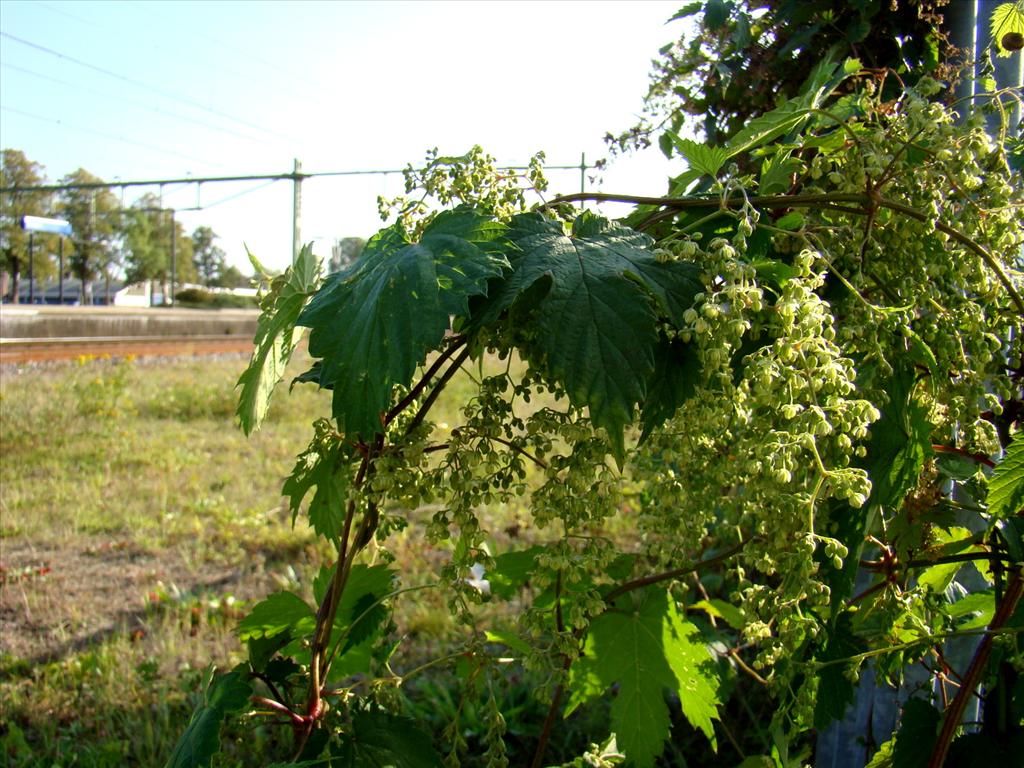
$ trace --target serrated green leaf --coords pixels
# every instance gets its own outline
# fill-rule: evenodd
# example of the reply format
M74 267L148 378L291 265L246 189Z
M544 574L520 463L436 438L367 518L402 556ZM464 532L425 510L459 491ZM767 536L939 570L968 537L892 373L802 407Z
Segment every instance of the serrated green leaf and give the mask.
M273 279L270 290L260 301L261 310L254 342L255 348L249 364L240 377L236 386L241 388L236 414L244 433L248 435L259 428L265 418L274 389L281 380L295 346L301 338L303 330L296 327L296 322L309 297L316 289L320 280L320 264L310 244L302 248L291 266L281 275ZM255 258L250 255L255 267L262 270Z
M940 721L940 713L928 703L920 699L909 699L904 706L899 730L896 734L894 747L892 751L892 768L923 768L927 763L937 737L938 728Z
M727 159L734 157L763 145L787 133L803 123L813 114L811 104L812 100L811 96L799 96L752 120L729 140L724 150Z
M526 657L533 652L532 647L513 632L501 630L489 630L485 632L486 641L504 645Z
M244 678L242 671L237 668L230 673L214 678L205 692L204 701L194 712L186 729L178 741L164 768L204 768L210 765L213 755L219 751L220 741L219 735L221 724L228 715L239 712L246 707L252 692L251 686Z
M923 556L926 560L931 556L937 558L958 554L975 546L974 538L967 529L960 527L952 527L948 529L936 527L932 529L932 536L937 546L933 545ZM942 594L949 585L959 570L967 564L959 561L953 563L941 563L923 568L918 575L918 584L928 588L936 594Z
M710 600L702 600L692 604L687 608L690 610L700 610L705 612L710 616L721 619L734 629L741 630L746 622L742 611L732 604L720 599L712 599Z
M860 60L848 59L838 67L831 58L825 57L815 68L803 86L800 94L772 110L752 120L732 137L724 148L728 159L764 145L804 124L830 93L843 81L861 68Z
M893 750L895 746L895 738L891 738L880 746L866 766L864 768L892 768L893 762Z
M619 690L611 708L612 730L616 733L618 746L635 766L653 766L669 734L670 720L663 690L670 689L678 693L684 715L693 726L699 729L715 744L712 720L717 718L717 681L711 658L695 626L680 617L666 591L654 589L648 591L640 608L633 608L628 595L620 603L631 607L629 613L617 608L606 611L591 623L582 656L570 668L569 687L570 694L566 714L616 684Z
M691 168L670 179L670 196L685 196L699 179L704 175L700 172ZM674 146L669 136L669 147ZM667 155L671 158L671 152Z
M503 553L495 557L493 566L487 571L486 575L493 595L507 599L514 597L527 582L534 571L537 555L544 549L539 546L534 546L524 550L520 550Z
M688 138L682 138L670 131L665 132L670 137L675 147L687 162L690 167L701 174L716 177L729 156L725 150L719 147L714 147L703 144Z
M771 283L782 287L787 282L800 274L796 268L783 262L772 259L760 259L755 261L751 264L754 268L758 277Z
M465 207L440 214L426 227L418 243L411 243L398 223L371 238L360 259L347 269L329 277L298 318L297 324L310 327L309 353L321 359L320 386L333 388L333 415L346 436L368 439L382 430L380 415L389 406L394 385L409 385L416 368L424 362L427 354L441 346L453 315L466 315L468 297L487 293L487 280L500 276L509 264L497 247L504 227L481 213Z
M907 337L908 347L911 358L915 363L925 366L930 372L935 373L938 368L938 363L934 353L924 340L911 328L907 327L905 329Z
M361 615L362 611L357 608L361 604L365 604L366 596L371 596L376 600L384 597L394 591L395 571L383 564L371 566L356 564L351 568L338 609L336 622L337 626L348 626Z
M996 604L994 592L990 590L980 592L973 592L956 601L945 606L945 613L957 623L957 630L970 629L989 626L995 611Z
M676 411L693 393L699 380L700 367L696 351L693 346L677 339L669 340L661 337L655 351L655 365L642 411L642 429L641 442L647 439L656 428L673 416Z
M658 262L653 255L651 238L586 212L575 221L571 235L564 232L559 221L534 213L515 216L509 228L511 274L492 289L491 297L484 305L476 321L483 324L493 321L538 282L551 282L536 306L536 345L549 375L563 383L573 405L589 408L592 422L608 432L617 459L623 459L623 427L632 421L636 405L644 400L654 368L659 313L682 326L682 316L701 287L697 266L683 262Z
M988 513L995 517L1005 517L1021 513L1024 509L1024 439L1020 435L1006 448L1003 459L997 464L988 483L987 496Z
M992 41L997 48L999 57L1008 57L1015 52L1019 53L1019 49L1015 51L1004 46L1003 39L1007 34L1024 34L1024 10L1018 2L1005 2L995 8L991 16L991 29Z
M275 275L269 271L251 251L250 251L246 245L246 252L249 260L254 269L254 275L262 280L271 281Z
M954 453L937 451L935 457L935 465L940 474L959 482L965 481L973 477L978 473L979 465L974 459Z
M345 768L442 768L442 762L434 748L430 737L419 730L411 719L384 712L358 712L352 718L352 730L341 734L341 745L331 765L339 765Z
M708 30L714 30L719 28L727 21L729 14L729 5L723 0L707 0L704 5L704 24Z
M364 675L370 672L373 660L374 641L370 639L346 649L344 653L335 658L329 671L328 680L333 683L338 683L357 675Z
M805 218L803 214L798 211L793 211L781 217L775 224L778 228L790 231L795 231L799 230L804 226Z
M834 664L820 669L818 673L818 690L816 698L814 716L814 727L820 730L825 728L831 722L842 718L848 706L854 702L856 690L854 684L848 678L843 664ZM829 628L823 649L817 654L817 660L822 662L835 661L848 658L866 650L866 646L854 633L850 612L844 612Z
M383 595L376 595L371 592L363 595L354 602L351 611L351 620L347 628L348 634L340 651L341 656L355 646L359 645L374 637L388 616L388 611L380 601Z
M299 596L287 591L272 594L254 606L248 615L239 622L236 632L242 641L252 638L268 638L287 631L291 632L294 637L312 631L315 624L315 615L313 609Z
M312 441L308 449L297 457L296 465L282 487L282 494L288 498L294 524L302 501L311 489L315 489L307 511L311 525L318 534L336 542L342 531L351 472L350 461L354 451L353 447L338 440L326 440L318 438Z
M677 11L668 21L673 21L693 15L702 10L704 6L704 2L692 2Z
M264 672L274 655L278 651L292 640L290 632L282 632L270 637L261 636L248 638L247 644L250 664L253 670L258 673Z
M799 160L790 156L790 150L776 152L764 160L762 164L760 178L758 184L758 192L762 195L782 194L789 190L792 184L792 174L799 172L803 165Z
M913 401L913 390L915 375L913 367L908 365L895 370L888 388L890 402L882 408L882 419L872 426L868 452L868 470L872 483L870 502L880 504L888 508L898 508L908 492L914 488L927 457L931 455L931 426L927 419L927 410Z

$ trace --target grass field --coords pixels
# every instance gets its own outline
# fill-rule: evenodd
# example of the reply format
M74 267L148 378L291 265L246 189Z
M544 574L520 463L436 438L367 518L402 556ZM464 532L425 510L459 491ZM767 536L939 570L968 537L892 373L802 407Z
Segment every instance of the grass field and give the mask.
M231 629L249 602L281 587L307 591L311 576L330 555L301 521L294 529L280 497L281 481L308 440L311 420L329 412L329 395L305 386L277 399L263 430L247 440L234 425L235 382L246 361L238 355L218 358L120 361L98 360L3 372L0 483L0 707L0 753L11 766L161 766L196 704L203 673L211 662L228 667L244 657ZM399 625L412 658L439 655L457 639L440 594L430 590L400 604ZM539 682L515 673L499 695L512 727L507 740L513 753L527 754L547 706L532 695ZM410 713L429 721L439 734L459 704L451 669L441 667L405 690ZM287 757L290 733L253 727L227 733L223 765L254 765ZM431 582L447 554L425 545L420 519L392 541L407 584ZM437 420L453 419L468 382L454 379L447 400L438 403ZM519 511L492 510L494 529L515 528ZM558 737L567 749L578 740L572 723Z

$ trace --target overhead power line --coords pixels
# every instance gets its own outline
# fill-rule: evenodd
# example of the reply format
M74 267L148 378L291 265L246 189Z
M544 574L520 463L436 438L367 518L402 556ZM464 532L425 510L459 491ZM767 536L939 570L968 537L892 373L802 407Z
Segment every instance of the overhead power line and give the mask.
M0 31L1 36L37 50L138 87L151 91L230 121L237 123L251 129L290 141L295 141L294 137L287 136L267 128L243 120L175 93L82 60L16 36L6 32Z
M172 155L195 162L218 165L206 160L165 148L85 127L69 123L63 120L39 115L15 108L2 105L0 110L82 132L89 133L108 139L154 151L167 155ZM120 186L116 184L107 186Z
M77 92L84 92L94 94L105 99L117 101L137 108L153 112L157 114L197 125L210 130L224 133L253 142L261 141L250 135L244 134L227 127L219 126L199 119L174 112L158 107L127 99L118 94L112 94L104 91L86 87L4 61L0 62L0 66L73 89Z
M402 174L407 169L381 169L377 170L356 170L311 172L307 173L296 171L274 174L261 174L207 177L193 177L147 180L131 180L125 181L38 185L21 187L17 186L0 187L0 192L51 192L69 189L87 189L120 188L142 186L161 186L181 184L194 184L224 182L261 181L273 181L288 180L301 182L306 179L325 177ZM584 171L593 167L583 161L578 165L543 165L544 170L565 170ZM529 166L504 166L501 170L526 170Z
M289 91L294 91L296 85L300 86L307 94L322 98L323 94L323 84L313 81L307 72L287 67L282 61L272 62L254 53L252 47L246 48L233 44L231 40L205 33L202 29L190 29L190 36L213 43L216 49L231 52L236 59L244 58L260 66L281 83L287 86ZM154 26L158 28L174 21L172 17L167 14L154 10L157 6L153 3L145 4L133 5L135 12L142 12L157 20ZM236 71L218 64L218 69L249 79Z

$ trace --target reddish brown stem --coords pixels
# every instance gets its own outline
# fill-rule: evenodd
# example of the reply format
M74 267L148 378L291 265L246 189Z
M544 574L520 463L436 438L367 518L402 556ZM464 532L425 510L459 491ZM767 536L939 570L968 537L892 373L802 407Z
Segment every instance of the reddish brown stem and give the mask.
M997 464L987 456L979 453L972 453L956 447L934 444L930 447L936 452L956 455L973 460L990 468L994 468Z
M406 433L410 433L420 425L435 401L450 379L455 374L470 355L470 350L468 346L463 348L461 352L449 366L427 397L407 428Z
M466 343L465 337L456 337L444 352L442 352L409 393L386 414L383 420L383 426L387 426L406 408L420 396L429 383L454 352Z
M987 634L982 639L963 678L963 682L953 701L945 711L940 731L926 768L941 768L945 763L953 737L962 720L967 704L981 680L991 652L994 634ZM1018 572L1011 581L988 628L992 632L1001 629L1013 615L1024 590L1024 581Z
M550 708L545 719L536 749L531 764L531 768L541 768L543 761L543 757L561 704L561 700L564 694L564 683L559 683L553 696Z
M274 700L259 696L252 696L250 700L254 703L284 715L290 719L294 726L305 726L306 722L306 718L294 712L286 706Z
M612 590L605 596L605 602L610 605L619 597L631 591L665 581L677 578L692 572L699 572L711 566L726 560L741 551L749 541L748 539L721 553L710 558L675 569L660 573L650 575L626 582Z

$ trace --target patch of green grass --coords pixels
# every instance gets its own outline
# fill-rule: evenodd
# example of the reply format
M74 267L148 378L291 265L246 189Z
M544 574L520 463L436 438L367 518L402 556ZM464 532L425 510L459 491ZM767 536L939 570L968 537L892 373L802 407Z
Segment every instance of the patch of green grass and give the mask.
M4 461L0 470L5 529L40 542L87 533L140 536L159 547L186 536L219 549L228 539L241 546L266 544L286 534L283 515L277 514L281 482L307 438L311 421L325 409L325 396L311 388L300 389L271 411L266 428L249 440L233 425L234 383L243 364L238 357L169 363L94 362L5 378L2 392Z
M307 385L280 392L261 431L246 439L234 423L235 383L246 362L240 355L215 358L120 362L93 360L0 376L0 504L4 552L45 552L53 573L30 580L0 582L4 600L24 612L20 646L0 660L0 754L11 766L146 766L163 764L198 700L203 671L210 662L228 668L245 656L231 629L244 603L284 587L309 596L311 577L332 553L312 536L301 515L294 529L280 494L282 481L309 440L312 420L330 413L330 394ZM425 590L397 602L397 621L403 641L395 663L408 668L451 652L464 633L451 619L441 590ZM389 541L407 585L434 582L449 553L424 542L430 509L410 510L410 526ZM290 730L252 725L225 733L226 750L217 766L251 765L289 756ZM525 751L546 711L535 695L546 683L518 672L499 695L517 718L517 748ZM474 391L473 378L506 369L506 362L492 360L453 379L429 416L442 432L461 423L461 408ZM524 502L485 511L496 551L529 544L542 533L529 528ZM441 669L408 691L410 711L423 714L439 734L455 681ZM76 632L106 610L112 623L80 641ZM480 616L513 623L507 605L483 605ZM306 358L294 362L282 388L309 364ZM128 577L119 570L136 561L148 564ZM220 586L228 573L237 603ZM56 617L42 633L40 616Z

